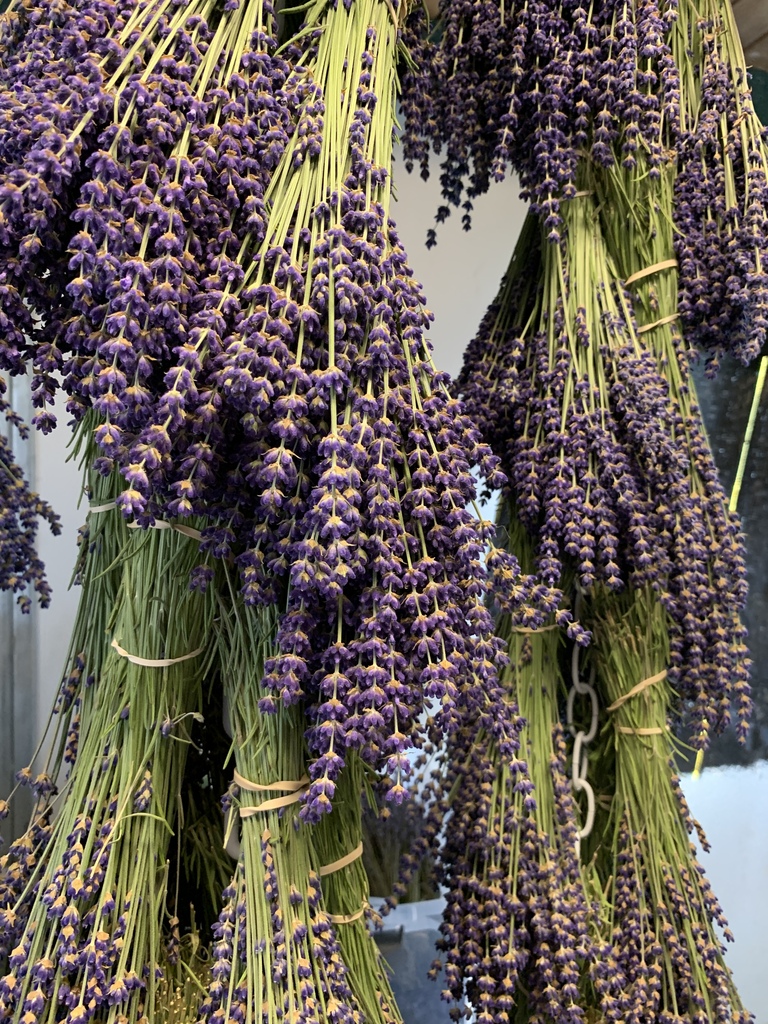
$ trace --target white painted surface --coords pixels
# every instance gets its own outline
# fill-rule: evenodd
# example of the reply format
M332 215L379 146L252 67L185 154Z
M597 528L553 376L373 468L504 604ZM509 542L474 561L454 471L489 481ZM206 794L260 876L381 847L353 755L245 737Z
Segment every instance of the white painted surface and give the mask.
M768 817L765 812L768 802L768 762L763 761L748 767L705 768L698 780L689 775L682 778L683 789L693 815L702 825L712 848L711 853L702 855L701 862L725 913L735 940L726 955L744 1004L755 1016L756 1024L768 1024L768 990L765 977L765 929L768 918Z

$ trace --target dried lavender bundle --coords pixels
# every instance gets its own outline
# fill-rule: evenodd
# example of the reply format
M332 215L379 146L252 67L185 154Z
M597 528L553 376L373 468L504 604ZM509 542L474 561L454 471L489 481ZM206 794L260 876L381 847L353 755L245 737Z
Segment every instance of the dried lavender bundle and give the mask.
M211 600L189 588L190 573L199 559L197 542L170 528L134 533L129 541L112 625L113 639L79 742L80 748L71 775L59 801L50 837L38 851L26 888L33 896L16 947L10 952L8 973L0 981L0 1020L17 1023L59 1014L70 1024L93 1020L154 1021L156 989L165 959L161 930L166 911L167 869L165 863L183 775L190 717L199 713L202 655L210 626ZM12 924L13 907L4 915Z
M650 0L630 5L607 1L587 7L577 0L470 4L463 0L449 0L440 5L440 43L431 45L418 39L424 26L417 20L408 39L415 45L416 69L404 76L406 160L418 159L426 174L428 143L445 152L440 179L446 204L438 210L437 221L444 219L452 205L463 205L465 226L469 227L472 201L511 168L518 172L525 192L544 221L550 240L557 241L561 228L560 204L576 192L579 160L588 152L598 163L614 161L613 143L618 140L625 160L645 141L658 153L660 128L668 145L676 140L679 123L679 76L666 37L675 21L675 4Z
M671 39L681 71L684 130L674 194L675 250L679 261L681 321L689 344L713 353L713 370L721 353L729 352L745 364L759 354L765 342L768 317L768 136L755 111L746 63L730 0L706 0L705 4L684 2L679 5L679 20Z
M120 556L127 539L126 526L115 510L114 497L119 481L90 470L88 474L90 506L87 523L81 534L75 578L82 589L61 683L47 729L30 764L18 773L19 784L30 786L36 799L29 830L12 843L0 862L0 958L8 955L17 944L35 895L28 885L38 853L51 834L51 819L60 787L70 773L76 759L82 723L88 720L109 644L108 625L114 609L121 576ZM33 774L32 765L47 742L49 749L43 770ZM90 467L93 451L86 445L83 462Z
M308 784L301 704L266 716L258 710L264 661L273 643L276 615L248 608L232 584L220 608L218 639L223 689L229 708L236 767L234 808L239 821L242 853L231 882L223 894L224 901L214 933L211 979L199 1015L200 1024L219 1024L231 1020L308 1020L352 1022L359 1019L331 917L325 907L312 844L311 829L298 817L299 799Z
M565 734L560 722L560 702L564 689L559 660L563 634L554 621L532 628L517 625L507 612L497 619L497 633L508 644L509 664L500 677L511 712L521 715L520 750L511 763L472 718L449 745L455 794L440 856L441 881L449 887L440 943L446 972L445 998L453 1001L458 1015L466 998L482 1024L525 1016L538 1021L571 1022L583 1020L589 1002L582 990L588 977L598 972L604 944L600 941L598 920L583 880L579 857L580 814L568 778ZM524 567L532 561L531 545L512 508L505 509L510 545L519 554Z
M63 59L43 81L51 93L32 105L32 124L27 126L23 117L19 120L19 159L3 169L0 185L2 228L0 235L0 315L4 328L0 366L12 373L23 372L25 360L36 355L44 383L33 381L33 398L44 407L49 400L50 372L60 367L60 356L50 337L51 310L66 271L67 220L76 207L79 176L98 147L99 131L117 128L129 108L142 107L150 127L148 143L160 141L169 125L183 123L184 65L199 59L208 32L193 4L174 9L168 0L145 4L81 6L81 10L63 12L63 31L74 37L62 43ZM26 80L34 81L48 57L45 29L42 40L30 33L30 48L11 88L0 94L0 102L13 120L18 94ZM91 51L90 32L109 26L95 41ZM44 410L39 426L48 430L51 415ZM39 324L32 317L35 310L45 319Z
M690 371L688 337L680 327L678 301L678 270L675 258L672 225L674 168L668 163L657 176L650 176L641 155L635 168L614 168L595 177L595 186L602 200L601 217L607 244L631 295L639 328L667 382L674 412L672 434L687 452L686 470L679 482L678 503L667 500L662 523L672 551L670 574L659 592L670 617L670 682L676 695L689 706L695 746L706 747L711 736L729 725L733 704L737 705L737 733L745 740L751 711L746 631L739 617L746 599L746 574L743 543L738 517L730 511L703 424Z
M413 13L407 38L415 63L403 74L406 164L418 162L425 177L429 170L429 147L446 151L440 168L444 202L436 216L443 221L452 206L463 206L465 227L469 227L472 201L510 168L519 174L523 188L556 242L561 230L560 204L575 192L579 162L586 157L598 165L633 167L637 153L644 150L653 174L672 154L679 172L675 188L676 249L680 265L680 312L691 343L717 358L727 351L746 363L762 349L767 325L768 282L765 273L768 208L768 147L765 131L755 113L744 56L729 0L708 0L704 3L649 0L626 5L609 0L587 7L577 0L470 4L463 0L446 0L440 6L439 43L431 42L423 13Z
M128 485L119 501L124 513L144 514L148 500L171 515L189 515L205 491L220 483L227 453L219 420L220 399L203 372L220 350L239 305L235 295L251 243L263 235L263 188L284 145L291 120L289 90L284 89L290 66L275 57L271 5L251 3L232 8L222 20L191 83L195 116L172 141L169 150L144 146L142 116L133 109L126 131L116 136L94 169L96 178L82 193L78 213L84 228L71 242L70 272L78 274L67 287L76 316L61 318L60 347L71 354L65 386L76 416L92 404L105 420L96 437L106 455L119 461ZM117 226L113 234L104 230L106 223Z
M723 913L710 887L689 836L695 828L680 788L675 763L677 749L669 727L669 709L672 697L667 674L669 625L664 611L650 587L619 596L596 592L586 616L595 634L590 656L596 669L596 686L607 707L606 750L593 772L610 772L616 781L606 833L593 837L593 845L608 886L612 956L605 961L616 983L614 997L600 1006L607 1021L657 1021L661 1024L732 1022L743 1024L752 1019L742 1005L723 957L724 950L718 930L731 939Z
M389 217L397 28L388 5L379 0L360 0L346 8L317 3L307 14L308 51L303 59L313 78L298 113L297 126L266 191L267 231L246 273L238 263L221 295L234 297L235 326L221 351L211 349L213 369L206 398L213 426L236 413L241 431L232 506L219 514L252 531L239 561L248 602L273 603L288 583L287 611L281 620L276 653L267 666L267 682L276 699L265 698L264 709L312 696L310 744L316 759L304 812L313 819L329 808L346 746L361 750L363 758L393 774L392 798L401 798L408 762L405 751L426 696L441 699L443 724L450 728L460 700L490 700L495 646L480 598L483 588L482 541L470 507L476 491L470 468L478 464L492 484L497 479L495 463L433 366L423 334L429 317ZM129 501L134 509L154 488L137 456ZM196 462L178 489L193 505L199 494ZM238 536L235 527L214 538L215 550L222 555ZM479 676L479 686L457 689L469 666ZM173 381L174 402L187 386ZM207 350L206 327L197 344Z
M42 562L36 552L36 541L40 522L46 523L55 536L60 532L59 518L50 505L32 490L15 458L10 442L4 434L0 433L0 590L8 590L18 595L17 602L23 612L29 612L32 604L31 592L37 595L41 607L48 607L51 593ZM12 412L3 396L5 385L0 377L0 417L5 417L6 422L18 428L21 436L26 436L26 431Z
M387 975L387 968L368 926L378 918L369 904L369 884L363 861L363 826L362 822L363 766L358 757L351 755L340 777L332 813L323 817L313 831L313 841L318 861L325 906L335 927L342 956L348 971L348 981L356 1002L367 1024L396 1024L402 1021Z
M668 576L672 552L658 523L668 505L675 509L687 463L687 452L675 437L668 387L634 319L633 308L608 256L593 193L585 192L562 207L566 236L558 246L540 242L540 274L535 289L526 282L527 253L538 244L533 225L526 229L499 296L470 347L458 386L506 468L520 520L533 538L538 573L547 611L556 609L562 596L558 586L565 558L575 561L578 583L587 590L598 581L612 589Z

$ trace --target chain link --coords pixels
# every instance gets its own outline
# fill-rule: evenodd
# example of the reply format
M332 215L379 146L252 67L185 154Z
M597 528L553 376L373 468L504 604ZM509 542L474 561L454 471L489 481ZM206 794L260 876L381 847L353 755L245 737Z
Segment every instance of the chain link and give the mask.
M580 646L575 644L572 652L571 671L571 686L567 698L567 723L574 738L572 761L572 787L575 792L584 792L587 800L587 815L583 826L578 833L577 844L577 855L579 842L590 834L594 825L595 813L595 798L594 791L587 778L588 766L588 755L587 746L596 736L599 718L599 708L597 694L594 688L594 667L590 673L589 682L582 682L580 675ZM574 721L574 711L576 695L589 698L591 709L591 721L588 731L576 728ZM576 600L575 613L577 617L582 598L578 595Z

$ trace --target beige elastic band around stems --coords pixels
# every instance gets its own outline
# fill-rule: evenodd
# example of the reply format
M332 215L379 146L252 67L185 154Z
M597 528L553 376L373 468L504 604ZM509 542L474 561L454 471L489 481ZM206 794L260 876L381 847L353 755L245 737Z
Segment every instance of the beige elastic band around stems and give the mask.
M624 734L631 735L644 736L661 735L667 730L661 727L652 727L636 728L625 726L618 726L617 731Z
M259 813L282 808L297 802L301 799L309 784L309 779L306 775L299 780L279 780L266 785L254 783L247 779L235 769L234 776L234 781L240 788L249 792L280 791L287 792L287 796L279 797L264 801L256 806L240 807L239 812L241 818L251 817Z
M360 919L365 913L369 906L367 902L356 912L348 915L329 915L331 922L335 924L350 924Z
M302 789L284 796L265 801L256 806L240 807L239 812L241 818L248 818L260 813L278 809L288 806L299 801L306 790Z
M143 667L162 668L169 667L186 661L196 657L204 651L206 647L201 647L189 653L176 658L156 659L149 659L131 654L121 647L113 637L111 645L121 657L125 658L132 663Z
M574 193L572 197L570 197L574 199L579 198L585 198L590 197L594 195L594 191L590 190L582 190Z
M552 631L561 628L556 624L550 624L538 628L519 626L511 626L513 632L524 634L534 634Z
M355 849L343 857L331 863L320 868L318 873L322 877L332 874L353 863L363 855L364 846L362 840Z
M660 261L632 275L626 279L625 284L627 286L654 274L666 269L678 268L678 261L674 257L666 260Z
M163 520L155 520L150 528L159 530L166 529L170 529L183 535L198 540L202 539L202 535L200 531L182 524L176 524ZM132 529L142 529L139 523L132 522L127 525Z
M667 674L667 670L665 669L655 675L644 679L633 687L627 693L622 695L605 709L609 712L612 712L620 708L623 704L648 688L663 680Z
M251 792L261 792L274 790L293 793L306 788L310 780L307 775L296 781L278 781L265 785L258 784L247 779L235 769L233 777L236 784L242 789Z
M637 333L639 335L646 333L656 328L673 322L679 319L680 313L675 313L649 324L648 324L638 328Z
M93 514L97 514L112 510L116 508L118 503L114 500L100 504L90 505L89 508L89 513Z

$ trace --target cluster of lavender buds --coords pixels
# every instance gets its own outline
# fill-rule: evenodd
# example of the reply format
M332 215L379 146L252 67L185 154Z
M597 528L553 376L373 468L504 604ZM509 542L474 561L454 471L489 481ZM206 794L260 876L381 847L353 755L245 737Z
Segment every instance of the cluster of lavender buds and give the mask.
M686 97L688 108L674 199L676 253L680 266L679 309L688 342L713 353L713 372L720 354L727 352L746 364L760 353L765 344L768 316L768 136L755 112L744 55L730 3L709 0L704 4L681 4L681 29L673 43L684 52L678 59L690 60L698 69L699 93Z
M73 229L68 221L77 203L78 185L101 129L113 122L118 95L124 97L125 104L156 113L165 98L160 90L161 69L174 59L166 50L174 43L174 22L184 18L184 5L176 9L170 3L80 3L45 4L29 12L30 28L6 69L7 80L0 96L0 141L3 155L0 185L0 283L0 315L4 324L0 367L13 373L23 373L25 362L35 355L41 369L32 386L36 403L44 407L54 386L49 375L60 366L55 348L50 352L51 311L64 284L67 244ZM49 424L45 417L39 425L46 430Z
M662 1024L686 1020L711 1024L746 1024L752 1018L742 1005L724 960L722 939L733 939L688 835L697 830L703 850L710 849L700 828L691 818L674 765L676 750L666 720L672 693L664 672L669 655L665 612L650 589L620 595L596 594L585 613L596 638L591 653L600 700L607 706L603 748L593 765L594 776L616 780L608 815L595 832L586 856L593 856L608 884L607 952L598 986L601 1009L607 1021L657 1021Z
M216 556L237 554L247 601L268 605L288 594L275 656L268 666L267 686L286 704L312 693L310 745L317 758L304 813L313 819L328 809L345 749L359 749L365 760L393 776L392 799L402 799L409 762L405 752L426 699L438 699L443 727L456 728L461 701L493 704L494 663L501 654L484 604L483 550L491 528L476 525L474 466L492 487L501 481L494 459L434 368L424 335L430 316L388 213L399 28L388 3L312 6L292 65L273 56L272 12L264 5L232 4L220 12L207 0L179 4L140 8L117 33L129 49L98 94L113 97L114 118L98 123L101 107L57 128L61 152L75 152L80 187L52 205L67 212L79 229L64 242L46 238L54 213L43 208L34 231L53 255L67 248L54 273L55 301L19 294L20 305L45 308L42 326L16 360L32 359L38 425L48 430L58 370L76 420L93 410L104 472L118 468L127 483L117 499L121 512L145 526L158 516L214 515L206 543ZM8 231L9 252L39 197L41 174L32 144ZM499 551L494 557L501 570L514 577L515 565Z
M438 222L448 215L450 206L463 205L465 226L469 227L472 201L514 168L535 211L542 215L550 239L557 242L561 231L560 202L574 195L579 160L586 155L599 163L632 162L638 149L644 146L660 162L664 148L674 144L679 126L679 75L666 40L675 21L677 4L651 0L633 6L607 1L593 5L555 0L472 4L462 0L451 0L440 5L440 43L423 42L423 15L413 15L407 39L413 49L415 66L404 75L405 153L407 163L418 162L427 174L429 145L443 152L441 183L445 204L437 213Z
M574 1024L583 1020L589 1004L589 983L605 950L596 906L592 904L579 860L580 815L568 777L566 741L558 710L563 689L559 663L563 634L554 621L539 628L517 627L507 613L499 615L496 631L507 643L511 662L500 678L511 710L523 716L519 751L510 762L471 717L448 748L452 784L461 795L454 803L440 854L441 881L449 888L439 944L445 969L446 985L443 997L453 1002L455 1018L466 1012L466 999L482 1024L511 1020L524 1009L531 1019ZM532 553L523 528L513 512L508 518L511 545L523 560Z
M164 954L160 933L165 912L166 880L165 864L189 740L187 718L198 713L203 662L199 656L209 632L211 601L189 588L189 575L199 559L198 546L174 530L134 533L129 542L113 619L113 643L105 659L86 720L82 724L78 753L54 820L37 819L25 837L11 847L4 869L3 903L0 907L0 947L8 951L7 972L0 980L0 1020L25 1024L57 1016L71 1024L120 1018L125 1021L155 1020L155 988L161 977ZM21 894L13 883L13 867L26 884Z
M594 182L602 199L601 218L607 244L630 291L639 328L667 381L673 414L672 432L688 453L687 465L676 494L670 490L664 509L663 534L672 554L667 581L659 592L670 617L670 681L676 694L686 702L695 745L705 748L711 734L728 726L733 703L738 707L737 733L745 741L752 707L748 675L749 663L745 643L746 631L740 619L747 593L744 547L739 522L722 487L707 438L689 369L689 354L678 318L677 300L678 286L672 227L673 188L671 167L652 180L641 165L636 169L613 168Z
M182 365L165 373L165 386L129 450L121 508L142 518L169 489L174 495L164 507L174 516L209 507L219 520L206 541L217 555L237 553L246 601L267 606L287 595L275 654L267 666L265 712L311 695L309 744L316 756L304 813L313 820L329 808L345 749L359 749L365 760L393 775L392 798L402 799L409 762L405 752L427 698L442 701L441 722L450 730L463 700L492 704L497 645L482 598L485 586L482 556L488 527L478 528L472 509L476 488L471 468L479 466L491 486L500 481L495 461L433 365L424 332L430 318L389 214L397 27L386 3L360 3L334 8L319 2L307 15L311 43L292 77L293 94L301 97L289 142L273 171L263 201L255 195L240 250L215 256L189 343L176 349ZM96 434L102 444L121 448L121 427L110 419ZM495 559L514 576L514 561L498 553ZM186 458L176 454L192 435Z
M115 480L91 470L89 495L91 506L98 511L90 512L86 525L80 536L78 559L74 575L81 589L70 645L55 703L40 749L46 744L49 752L43 771L34 775L31 764L17 773L18 784L29 787L35 797L30 828L0 861L0 905L5 911L12 907L18 922L24 918L34 894L27 886L27 870L35 860L19 854L30 840L34 850L39 851L50 836L49 819L59 792L56 782L69 776L77 756L82 723L90 717L96 683L100 677L109 642L109 623L115 604L121 575L119 557L126 540L126 527L114 509ZM84 453L84 461L89 464L93 449Z
M37 594L42 608L49 604L51 593L44 571L43 563L37 554L36 541L40 521L47 523L52 533L57 536L60 531L59 518L47 502L31 489L22 469L17 463L8 437L0 431L0 589L9 590L18 595L18 603L24 613L31 609L30 589ZM0 417L5 416L6 423L17 430L20 437L25 438L28 432L4 399L5 385L0 377Z
M406 36L414 60L403 75L406 166L419 164L423 177L429 174L429 148L443 153L440 179L445 204L436 212L439 223L454 206L463 206L465 227L469 227L473 200L510 169L516 171L535 212L541 215L551 241L559 241L562 229L560 204L574 195L579 166L586 160L597 166L633 168L641 155L653 177L670 161L678 171L675 193L676 250L680 265L680 312L690 343L717 357L727 351L746 363L762 350L767 326L768 281L765 274L768 209L768 141L754 109L743 52L729 0L708 0L703 6L687 0L647 0L631 5L605 0L587 7L578 0L471 4L465 0L447 0L440 5L439 42L432 41L424 12L412 13Z
M750 709L742 629L737 618L745 596L743 555L736 522L729 515L691 390L674 319L653 300L646 310L623 283L633 272L658 262L658 254L637 251L630 211L648 209L627 185L626 206L598 202L593 190L563 205L566 240L556 247L537 236L547 232L532 221L526 226L502 288L469 349L458 384L487 441L501 455L521 521L535 540L537 571L552 607L560 598L556 588L566 559L575 565L579 585L587 591L599 584L615 591L652 584L670 613L673 635L671 671L677 694L694 709L697 743L705 747L711 732L726 725L730 700L739 701L743 729ZM636 291L657 295L659 280L650 274L638 281ZM632 170L617 168L603 172L635 181ZM535 260L539 271L534 286L527 277ZM636 238L654 238L639 225ZM621 245L634 256L622 260Z

